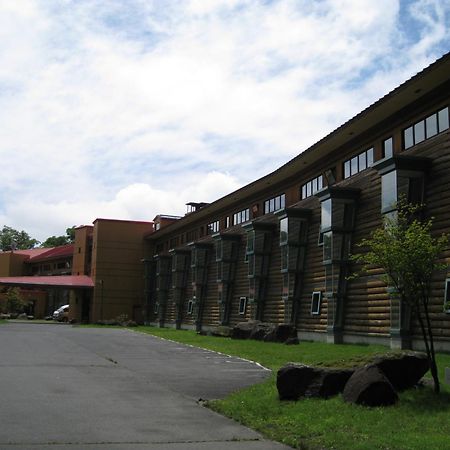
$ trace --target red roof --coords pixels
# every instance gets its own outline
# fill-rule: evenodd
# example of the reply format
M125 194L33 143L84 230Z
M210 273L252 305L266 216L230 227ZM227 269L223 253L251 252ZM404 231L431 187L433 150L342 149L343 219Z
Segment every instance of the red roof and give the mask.
M31 255L28 262L33 262L50 259L60 258L67 257L73 257L74 245L72 244L68 244L66 245L43 249L46 251Z
M75 288L90 288L94 287L93 281L89 276L83 275L64 275L62 276L33 276L11 277L0 277L0 284L19 286L39 286Z
M9 251L6 253L16 254L26 256L28 256L27 262L33 262L50 259L69 257L73 257L74 245L72 244L67 244L62 246L47 248L36 248L24 250L19 250Z

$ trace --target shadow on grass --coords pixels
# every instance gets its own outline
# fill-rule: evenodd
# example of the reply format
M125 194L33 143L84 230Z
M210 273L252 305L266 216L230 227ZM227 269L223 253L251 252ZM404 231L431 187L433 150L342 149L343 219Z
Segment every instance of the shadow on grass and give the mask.
M401 402L402 406L418 414L424 413L441 412L450 411L450 392L442 392L439 394L435 394L431 388L425 387L424 388L420 388L414 391L406 391L401 396Z

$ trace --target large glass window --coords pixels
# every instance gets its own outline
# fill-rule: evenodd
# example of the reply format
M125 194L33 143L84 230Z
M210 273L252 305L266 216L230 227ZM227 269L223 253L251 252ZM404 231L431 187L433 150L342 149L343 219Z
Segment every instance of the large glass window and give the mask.
M381 177L382 199L382 212L386 212L392 210L396 208L397 196L397 173L395 170L386 174Z
M288 217L285 217L281 219L279 223L280 225L280 245L288 242Z
M331 222L332 216L331 218L332 210L332 204L331 199L327 199L329 200L324 200L321 205L321 229L324 230L331 227Z

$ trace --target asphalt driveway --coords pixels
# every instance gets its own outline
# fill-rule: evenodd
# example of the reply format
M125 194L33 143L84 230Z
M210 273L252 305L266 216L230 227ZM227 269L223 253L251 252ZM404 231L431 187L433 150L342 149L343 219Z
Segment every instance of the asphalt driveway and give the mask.
M147 449L154 450L276 450L289 448L266 440L259 434L201 406L197 400L220 398L239 388L261 381L269 375L266 370L253 363L123 329L99 329L79 328L68 325L14 324L0 325L0 448L15 450Z

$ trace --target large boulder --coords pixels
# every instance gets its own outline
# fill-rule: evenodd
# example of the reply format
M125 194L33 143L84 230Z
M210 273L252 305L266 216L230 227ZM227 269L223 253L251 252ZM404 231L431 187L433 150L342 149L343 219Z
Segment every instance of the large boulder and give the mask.
M357 369L350 378L345 386L343 393L343 399L347 402L373 407L380 406L386 406L394 404L398 401L398 396L393 386L381 370L375 365L370 364Z
M297 337L297 332L296 328L292 325L288 324L280 324L275 326L273 330L269 333L265 335L264 340L271 342L280 342L284 343L290 339Z
M315 397L328 398L343 391L345 385L353 373L352 369L341 369L313 367L307 365L290 363L280 369L277 374L277 387L280 400L297 400L301 397Z
M429 369L429 362L426 354L421 352L407 351L389 354L377 357L373 361L373 365L376 365L383 373L397 391L402 391L413 387L416 385Z
M241 322L235 325L232 330L230 336L233 339L249 339L255 326L255 322L254 321L251 321L247 322Z
M272 323L265 322L254 320L255 321L242 322L238 323L231 329L230 336L234 339L249 339L262 340L272 342L284 342L291 338L296 337L296 329L292 325L284 324L276 325Z

